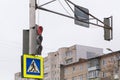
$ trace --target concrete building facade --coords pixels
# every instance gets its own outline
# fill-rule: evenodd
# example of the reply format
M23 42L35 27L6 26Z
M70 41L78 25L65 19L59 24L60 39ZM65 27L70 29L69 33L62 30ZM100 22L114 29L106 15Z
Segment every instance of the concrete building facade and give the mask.
M101 48L90 47L86 46L79 45L75 45L70 47L64 47L57 50L59 51L48 53L48 55L49 56L45 57L44 62L44 80L64 80L62 77L64 76L60 74L63 74L64 71L61 70L61 65L68 65L72 63L78 62L80 58L81 59L87 59L98 56L102 55L103 51L103 49Z
M63 70L63 73L60 74L63 76L61 80L87 80L86 77L87 79L86 75L87 77L87 71L88 73L87 66L87 61L84 59L79 59L79 61L71 64L65 65L61 65L61 70Z
M120 51L116 51L118 52L114 52L112 53L106 54L96 57L88 59L81 59L77 62L66 65L62 65L61 68L61 72L63 69L62 78L61 80L119 80L120 76Z

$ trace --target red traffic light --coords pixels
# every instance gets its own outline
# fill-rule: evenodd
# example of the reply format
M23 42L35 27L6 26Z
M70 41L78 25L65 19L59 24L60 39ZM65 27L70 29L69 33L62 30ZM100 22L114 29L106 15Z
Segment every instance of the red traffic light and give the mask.
M38 26L37 29L37 34L40 35L42 34L43 28L42 26Z

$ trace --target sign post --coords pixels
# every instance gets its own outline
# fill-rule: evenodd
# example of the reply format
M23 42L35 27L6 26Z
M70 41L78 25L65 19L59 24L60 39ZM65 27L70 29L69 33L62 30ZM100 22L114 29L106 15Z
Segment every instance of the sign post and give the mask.
M23 78L29 78L31 80L31 79L33 80L37 80L41 79L42 80L43 78L44 73L43 68L43 58L41 55L40 57L41 53L38 54L40 55L36 54L36 45L37 47L36 38L36 14L35 16L36 12L36 0L29 0L29 28L30 26L29 31L29 49L28 47L29 52L28 53L30 54L27 54L23 53L23 55L21 59L22 61L22 65L21 63L22 67L22 70L21 70Z

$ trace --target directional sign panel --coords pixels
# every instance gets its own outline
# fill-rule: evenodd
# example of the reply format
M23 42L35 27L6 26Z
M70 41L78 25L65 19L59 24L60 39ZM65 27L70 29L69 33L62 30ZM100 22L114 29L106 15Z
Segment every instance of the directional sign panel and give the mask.
M75 9L74 15L76 19L74 20L75 21L75 24L89 28L89 15L87 14L86 13L89 13L89 10L88 9L80 6L74 6ZM85 12L87 12L85 13ZM84 11L84 12L83 12Z
M26 78L32 78L43 79L43 57L39 56L35 56L27 54L24 54L23 57L23 77Z

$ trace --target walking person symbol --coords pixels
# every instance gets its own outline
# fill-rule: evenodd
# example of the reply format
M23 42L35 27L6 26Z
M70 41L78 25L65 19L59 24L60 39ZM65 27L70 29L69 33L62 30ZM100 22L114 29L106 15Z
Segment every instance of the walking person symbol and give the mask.
M33 60L30 66L29 72L38 72L37 68L36 70L37 67L34 61Z

